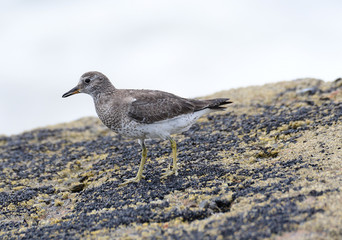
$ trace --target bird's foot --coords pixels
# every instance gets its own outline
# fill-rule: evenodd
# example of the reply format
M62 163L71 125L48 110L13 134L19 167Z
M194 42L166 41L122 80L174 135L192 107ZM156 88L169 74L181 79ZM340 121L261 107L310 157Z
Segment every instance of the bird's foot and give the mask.
M135 176L137 177L126 179L126 181L125 179L123 183L119 184L120 187L125 186L130 183L139 183L141 179L141 178L145 178L146 177L142 175L141 177Z
M177 169L173 168L172 171L169 167L161 176L161 179L164 179L174 174L176 177L178 174L178 173Z

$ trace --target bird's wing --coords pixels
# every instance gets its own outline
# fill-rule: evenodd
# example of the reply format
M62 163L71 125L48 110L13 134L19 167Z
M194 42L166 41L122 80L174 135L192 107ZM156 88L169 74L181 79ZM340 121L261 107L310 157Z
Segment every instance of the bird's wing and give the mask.
M147 123L147 124L175 117L177 116L195 111L196 106L193 104L192 100L179 97L175 95L160 91L156 91L140 90L131 95L134 98L129 107L128 116L137 121L141 123Z

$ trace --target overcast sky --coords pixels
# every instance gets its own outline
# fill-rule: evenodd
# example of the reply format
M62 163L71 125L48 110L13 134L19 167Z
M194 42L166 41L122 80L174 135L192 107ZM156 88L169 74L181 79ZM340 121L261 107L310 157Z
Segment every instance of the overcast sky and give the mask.
M0 77L1 81L0 96L0 134L14 134L37 127L74 120L85 116L96 115L91 97L81 94L62 100L61 95L75 86L83 73L92 70L100 71L107 75L117 88L158 89L171 92L184 97L193 97L211 94L220 90L279 81L310 77L331 81L341 76L342 62L342 1L334 0L319 1L311 0L289 0L283 1L259 0L163 1L159 0L139 1L92 1L78 0L70 1L13 0L0 2Z

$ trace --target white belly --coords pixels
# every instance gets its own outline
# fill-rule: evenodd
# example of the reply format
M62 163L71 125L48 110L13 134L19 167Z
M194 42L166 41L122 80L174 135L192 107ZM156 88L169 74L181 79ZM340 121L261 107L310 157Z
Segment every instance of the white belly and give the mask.
M197 120L203 115L211 111L209 109L203 109L205 110L198 111L190 114L186 114L178 116L173 118L160 121L150 124L144 124L133 122L125 127L118 132L130 137L145 139L154 138L160 138L165 139L169 137L170 135L183 132L189 129L193 123Z

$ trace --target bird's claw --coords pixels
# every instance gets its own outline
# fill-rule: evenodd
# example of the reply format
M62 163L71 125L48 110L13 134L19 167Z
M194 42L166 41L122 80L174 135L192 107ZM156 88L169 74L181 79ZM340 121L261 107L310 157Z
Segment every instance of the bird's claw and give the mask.
M161 176L161 179L164 179L174 174L176 177L178 174L178 173L177 169L172 169L171 171L169 167Z
M121 186L119 187L125 186L130 183L139 183L141 179L141 178L145 178L146 177L142 175L140 178L137 176L133 178L131 178L124 180L124 182L118 185Z

